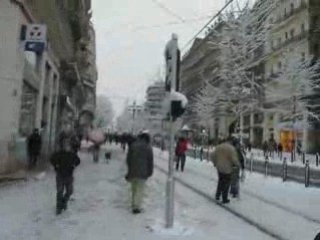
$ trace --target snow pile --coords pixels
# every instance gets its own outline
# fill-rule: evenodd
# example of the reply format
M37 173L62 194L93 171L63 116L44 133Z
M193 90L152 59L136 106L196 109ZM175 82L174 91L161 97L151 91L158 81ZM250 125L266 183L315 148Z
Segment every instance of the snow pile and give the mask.
M146 227L150 230L150 231L158 235L167 236L190 236L194 234L194 230L191 228L186 227L176 222L175 223L173 228L166 228L164 223L162 223L164 222L159 220L155 222L154 225Z

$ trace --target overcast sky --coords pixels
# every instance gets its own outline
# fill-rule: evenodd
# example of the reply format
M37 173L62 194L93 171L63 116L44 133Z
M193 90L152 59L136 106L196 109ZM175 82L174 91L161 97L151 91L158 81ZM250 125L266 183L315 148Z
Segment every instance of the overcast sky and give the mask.
M93 0L93 21L95 26L97 38L97 60L99 76L98 83L98 94L103 94L109 96L113 103L115 109L118 114L123 106L126 99L131 102L135 100L140 103L144 100L146 87L155 80L156 73L163 67L163 55L165 44L170 39L172 31L179 35L179 43L181 47L207 22L209 18L217 12L224 4L226 0L106 0Z

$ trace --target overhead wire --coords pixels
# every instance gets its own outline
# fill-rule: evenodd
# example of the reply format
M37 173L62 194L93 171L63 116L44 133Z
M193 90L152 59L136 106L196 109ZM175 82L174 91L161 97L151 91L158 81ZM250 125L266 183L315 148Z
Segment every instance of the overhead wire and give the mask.
M186 50L187 47L200 35L203 31L204 30L215 20L218 16L222 14L222 12L235 0L230 0L213 16L195 35L190 39L190 40L186 42L182 48L182 51Z
M178 19L182 22L186 21L185 20L185 19L174 12L169 8L162 3L157 0L152 0L153 3L166 12L170 15L176 18L177 19Z

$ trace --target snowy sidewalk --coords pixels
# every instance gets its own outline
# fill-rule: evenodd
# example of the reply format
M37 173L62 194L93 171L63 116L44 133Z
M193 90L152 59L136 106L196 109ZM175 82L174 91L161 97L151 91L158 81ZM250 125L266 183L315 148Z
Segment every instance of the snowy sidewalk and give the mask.
M241 185L241 199L232 201L230 205L226 207L226 210L267 232L274 235L276 239L290 240L313 239L318 231L320 233L320 189L310 188L306 189L303 185L294 183L282 183L281 179L273 178L253 173L251 174L247 173L247 177L245 183ZM177 182L189 187L203 196L214 201L214 194L217 182L217 174L212 164L205 161L201 162L192 158L187 159L185 173L176 173ZM163 156L161 161L158 162L158 166L163 170L167 170L167 153L162 153L156 150L158 155Z
M55 186L54 175L51 171L41 180L31 180L27 182L19 182L9 186L0 187L0 239L11 240L111 240L163 240L167 239L188 240L241 240L245 239L264 240L272 239L257 229L247 224L226 211L215 205L181 185L176 184L176 228L171 231L165 231L162 227L164 211L165 193L165 176L162 172L155 170L154 176L148 183L147 196L145 204L146 213L136 216L131 214L129 206L129 196L128 185L124 179L126 168L124 159L125 155L116 147L112 147L112 161L107 165L104 160L97 164L93 163L91 157L85 153L81 153L82 162L75 174L75 200L71 202L68 210L60 216L55 216Z

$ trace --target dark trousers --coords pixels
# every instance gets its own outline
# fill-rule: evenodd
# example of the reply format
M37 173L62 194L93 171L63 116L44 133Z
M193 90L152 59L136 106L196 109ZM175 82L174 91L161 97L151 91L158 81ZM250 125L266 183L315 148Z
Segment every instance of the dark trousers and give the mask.
M183 173L184 169L186 160L186 155L184 154L178 154L176 157L176 169L178 172L180 166L180 169Z
M234 196L232 197L237 197L239 196L240 182L239 184L240 178L240 169L238 168L234 168L231 176L230 193Z
M216 194L216 199L220 199L221 193L222 195L223 201L227 201L228 199L228 194L231 182L232 175L230 174L226 174L218 172L219 180L218 179L218 184Z
M36 166L36 165L38 161L39 153L29 153L29 167L31 168L35 166Z
M93 149L93 160L96 164L97 163L99 162L100 150L100 146L94 146Z
M73 192L73 176L64 176L57 174L56 177L57 198L57 212L67 208L67 204Z

